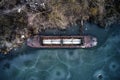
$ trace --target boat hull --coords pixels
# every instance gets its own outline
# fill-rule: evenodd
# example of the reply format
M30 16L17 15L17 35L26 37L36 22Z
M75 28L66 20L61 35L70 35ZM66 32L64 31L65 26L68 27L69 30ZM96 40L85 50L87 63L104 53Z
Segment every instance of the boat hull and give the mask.
M27 46L35 48L89 48L93 47L97 45L97 39L95 37L89 36L43 36L37 35L35 36L34 36L28 39L27 42Z

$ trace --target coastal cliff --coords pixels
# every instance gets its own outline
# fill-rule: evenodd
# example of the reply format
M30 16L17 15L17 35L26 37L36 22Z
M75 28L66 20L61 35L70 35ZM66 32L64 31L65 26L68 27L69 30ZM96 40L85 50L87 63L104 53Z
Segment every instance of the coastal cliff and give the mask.
M65 29L69 26L72 26L76 24L82 26L80 27L84 27L83 25L85 21L86 21L97 24L98 25L102 28L105 28L117 22L117 24L120 20L120 1L118 0L12 0L12 3L11 0L0 0L0 52L6 54L11 50L16 47L20 47L28 37L38 34L42 31L48 28L52 28Z

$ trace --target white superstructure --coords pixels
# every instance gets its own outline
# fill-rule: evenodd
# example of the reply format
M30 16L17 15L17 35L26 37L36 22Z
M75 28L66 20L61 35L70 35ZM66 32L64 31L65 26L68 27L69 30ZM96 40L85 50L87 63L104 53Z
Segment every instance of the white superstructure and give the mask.
M43 44L49 44L47 45L54 44L69 44L67 45L72 44L81 44L81 39L43 39Z
M81 44L81 39L63 39L63 44Z
M61 44L61 39L43 39L43 44Z

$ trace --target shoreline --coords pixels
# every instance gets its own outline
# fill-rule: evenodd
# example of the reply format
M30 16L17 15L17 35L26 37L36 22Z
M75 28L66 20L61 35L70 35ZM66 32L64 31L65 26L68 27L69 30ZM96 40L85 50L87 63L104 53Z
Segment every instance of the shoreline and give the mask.
M75 27L74 25L73 27L68 27L68 31L66 31L66 33L64 33L63 35L72 35L73 34L73 35L84 35L84 34L89 34L89 33L79 34L79 30L78 29L79 29L79 26L77 26ZM42 33L42 36L44 34L45 35L49 34L49 35L54 35L54 32L53 31L54 31L54 29L51 29L51 30L46 30L45 32ZM4 56L7 56L8 55L8 56L11 56L12 55L13 57L14 53L17 53L16 51L13 51L14 48L8 54L0 54ZM55 29L56 30L56 33L61 32L59 34L62 33L63 31L60 30L59 29L57 30ZM18 49L22 49L23 45L21 45L21 47L18 47ZM26 45L26 43L24 42L24 46L28 47ZM70 30L73 29L74 26L74 30L72 32ZM19 52L18 52L18 54L15 54L15 57L16 55L19 55ZM104 29L101 28L100 29L102 29L104 31ZM96 27L98 27L97 25ZM12 53L12 51L14 52ZM55 34L58 35L58 34ZM92 28L92 27L91 27ZM94 27L93 27L94 28ZM92 31L91 31L92 32ZM71 32L71 33L70 32ZM74 32L74 33L73 33ZM93 34L94 35L94 34ZM19 50L18 50L19 51Z
M63 0L59 1L49 0L40 2L34 1L22 1L18 2L15 0L16 1L11 4L9 1L5 1L5 2L2 0L0 3L0 11L2 11L2 13L0 13L0 41L0 52L7 54L6 52L8 52L13 48L21 46L27 38L36 34L38 34L43 31L43 32L47 30L46 29L59 29L63 31L67 29L67 28L75 25L79 25L81 27L80 32L84 32L83 30L85 22L87 21L99 25L99 27L104 28L105 28L111 25L117 21L119 21L120 18L115 16L119 16L119 11L118 13L114 12L114 14L108 12L109 9L107 10L106 8L107 4L114 3L112 6L114 6L119 5L114 2L115 1L111 2L107 1L105 2L104 0L96 2L87 1L79 1L75 0L65 1ZM118 9L115 8L116 12ZM108 14L112 16L107 16ZM113 8L111 7L110 7L111 10ZM4 3L9 2L6 4ZM100 4L103 3L105 4Z

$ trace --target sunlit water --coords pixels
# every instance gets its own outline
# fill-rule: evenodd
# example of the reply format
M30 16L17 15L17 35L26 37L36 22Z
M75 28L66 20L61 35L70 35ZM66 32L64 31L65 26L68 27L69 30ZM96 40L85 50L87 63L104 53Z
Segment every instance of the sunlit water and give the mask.
M98 28L96 25L86 23L85 28L84 34L88 34L93 35L97 37L99 42L98 46L96 48L88 49L35 49L29 48L20 50L13 54L19 54L18 56L10 58L10 56L0 62L0 80L120 80L120 27L119 25L115 25L109 29L106 29L106 30ZM76 33L73 29L73 32L71 31L72 34L77 33L77 30Z

